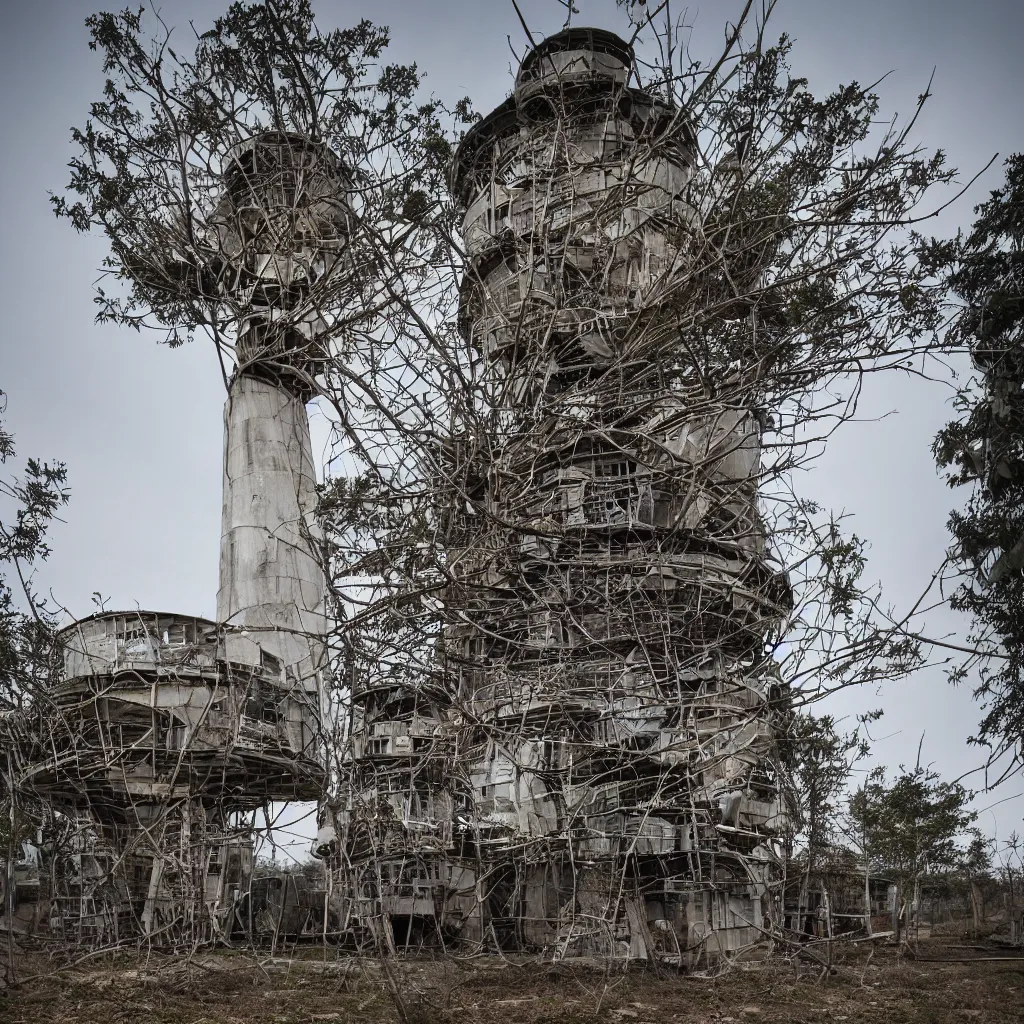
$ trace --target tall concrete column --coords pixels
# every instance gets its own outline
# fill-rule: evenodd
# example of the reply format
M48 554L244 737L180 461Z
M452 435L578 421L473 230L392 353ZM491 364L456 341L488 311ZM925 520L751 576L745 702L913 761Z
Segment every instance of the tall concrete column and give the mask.
M316 502L315 477L308 420L303 399L286 389L256 377L240 374L233 382L225 408L223 510L217 618L225 624L243 629L228 636L228 658L248 664L259 664L262 651L280 660L283 667L310 686L320 662L327 625L324 602L324 573L316 552L319 541L313 516Z

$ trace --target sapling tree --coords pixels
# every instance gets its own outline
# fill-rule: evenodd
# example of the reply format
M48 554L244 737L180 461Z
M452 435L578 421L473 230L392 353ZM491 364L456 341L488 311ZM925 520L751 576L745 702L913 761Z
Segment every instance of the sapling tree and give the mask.
M37 568L51 555L48 531L70 499L65 464L28 458L21 474L5 473L0 479L0 645L0 712L12 723L17 713L25 710L28 702L39 695L41 686L48 681L53 668L54 638L58 611L46 597L38 592L35 576ZM14 438L0 418L0 466L6 471L10 469L16 454ZM7 396L0 391L0 417L6 412Z
M790 761L791 785L787 788L791 801L792 828L803 853L803 869L799 892L797 926L800 931L808 931L806 919L810 886L829 859L832 851L844 841L844 814L850 781L857 763L870 753L866 727L882 715L877 711L862 716L857 727L849 732L839 732L835 718L828 715L816 716L806 712L797 713L789 723L784 751Z

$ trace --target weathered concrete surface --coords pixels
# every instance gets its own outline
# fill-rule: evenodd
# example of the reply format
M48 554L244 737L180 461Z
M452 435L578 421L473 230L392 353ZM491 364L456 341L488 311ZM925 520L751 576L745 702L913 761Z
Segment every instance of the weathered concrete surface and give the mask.
M233 382L225 409L225 441L222 535L217 619L227 625L243 627L244 632L227 640L229 660L259 665L262 652L273 656L302 679L311 681L321 661L322 637L326 632L323 571L314 551L320 540L312 517L317 499L308 420L303 400L282 388L254 377L240 376Z

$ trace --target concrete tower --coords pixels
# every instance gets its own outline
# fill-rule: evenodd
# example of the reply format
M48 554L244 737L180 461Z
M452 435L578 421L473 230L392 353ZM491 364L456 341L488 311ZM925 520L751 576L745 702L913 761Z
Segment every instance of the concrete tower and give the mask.
M343 174L332 152L297 136L270 132L233 151L218 222L223 250L238 272L233 288L246 315L239 328L236 371L225 407L223 520L217 619L231 627L229 647L239 662L258 664L265 656L277 659L286 677L311 690L321 665L327 623L324 606L324 578L314 517L316 483L305 404L311 393L318 362L325 356L317 340L322 323L308 293L331 261L338 260L347 225Z
M325 773L319 731L326 617L323 574L313 522L315 482L305 404L323 352L314 288L340 261L349 224L345 178L332 151L301 136L277 132L261 134L235 149L225 162L222 197L209 223L217 257L199 271L182 265L177 277L218 296L236 318L237 364L225 411L223 528L217 622L158 612L104 612L74 624L62 632L63 664L38 730L26 783L81 823L78 863L55 902L54 921L85 940L103 942L142 933L161 943L190 942L230 930L252 867L252 833L235 825L237 815L271 800L319 798Z
M701 219L687 199L694 158L693 136L681 114L653 94L630 87L634 57L627 43L608 32L575 27L543 41L521 63L513 96L469 132L458 150L454 175L469 262L463 286L463 328L487 362L495 411L479 513L452 529L451 565L462 581L448 597L466 623L448 631L446 656L466 722L472 797L463 813L470 822L452 859L474 882L448 894L466 937L575 955L658 957L684 963L760 942L778 890L780 802L771 759L778 686L764 641L787 610L788 587L768 566L757 500L761 427L755 411L729 398L728 380L701 382L677 343L687 311L667 299L680 275L692 274L690 240Z

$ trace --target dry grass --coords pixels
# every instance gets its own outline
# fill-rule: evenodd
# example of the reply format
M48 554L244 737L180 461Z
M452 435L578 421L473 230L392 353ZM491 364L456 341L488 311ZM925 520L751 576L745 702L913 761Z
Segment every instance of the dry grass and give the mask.
M805 1024L931 1024L1024 1021L1024 959L1014 962L930 963L898 956L893 949L877 949L872 955L862 948L849 951L831 976L786 961L731 969L713 980L648 970L610 970L524 960L422 961L395 963L391 972L382 971L379 964L310 951L295 959L256 958L239 953L205 954L186 960L170 957L95 958L56 973L56 963L36 953L17 964L23 982L1 998L0 1021L4 1024L120 1024L145 1021L173 1024L289 1024L400 1022L402 1018L386 984L390 972L403 1000L406 1024L624 1024L798 1022ZM921 949L924 957L966 957L973 953L934 942Z

